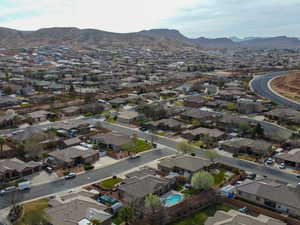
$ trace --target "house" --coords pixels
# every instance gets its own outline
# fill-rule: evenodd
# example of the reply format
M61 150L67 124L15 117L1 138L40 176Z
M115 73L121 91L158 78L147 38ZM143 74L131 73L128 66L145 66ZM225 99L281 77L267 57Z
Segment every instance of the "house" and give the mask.
M179 131L183 128L185 124L179 121L172 118L167 118L169 119L163 119L156 121L149 122L145 125L148 129L155 130L175 131Z
M72 116L76 115L80 113L80 107L78 106L72 106L68 107L61 109L62 113L66 116Z
M33 87L27 86L29 87L24 87L18 90L16 94L21 96L25 96L26 97L31 96L35 94L35 91Z
M123 123L129 124L142 118L140 114L138 112L134 111L121 111L118 115L117 120L118 122Z
M135 202L142 202L147 195L152 194L162 195L170 190L172 185L173 185L173 181L166 179L150 175L143 177L140 178L134 177L130 179L126 179L124 183L123 181L118 188L118 193L121 200L129 204Z
M279 121L277 122L284 123L290 125L300 124L300 112L289 108L278 108L276 109L275 109L265 113L264 115L268 118L272 120Z
M27 114L28 117L32 118L33 122L36 123L46 121L53 113L43 110L38 110L40 111L35 111Z
M193 130L187 130L183 132L182 132L181 136L189 140L198 140L202 138L207 138L212 140L213 141L217 141L222 139L225 137L225 133L224 132L217 129L213 129L201 127Z
M14 97L8 96L0 96L0 107L8 107L15 106L21 103L22 102L21 100Z
M195 107L193 108L203 107L206 101L202 96L191 96L187 98L184 101L184 105L188 107Z
M268 208L276 211L290 214L290 215L300 217L300 192L299 187L294 187L284 184L273 181L267 180L263 180L261 181L254 181L239 185L236 188L237 197L241 198L254 203Z
M128 102L126 98L116 98L109 101L109 103L114 107L119 107L128 103Z
M168 158L160 161L157 168L163 172L171 173L169 172L175 172L185 176L189 180L193 174L198 172L201 170L205 170L209 168L212 164L213 163L209 160L198 157L189 156L187 155L182 155L184 156L180 156Z
M206 111L198 109L192 109L182 114L181 117L183 119L188 120L192 121L190 120L208 121L212 121L218 118L218 114L214 113L215 112Z
M205 221L204 225L253 225L251 224L260 225L287 225L287 224L281 221L261 214L256 217L234 210L231 210L227 212L222 210L220 210L216 212L214 216L210 217Z
M75 166L79 164L87 164L96 162L99 158L99 153L96 151L88 149L89 150L84 150L80 148L80 146L76 147L70 147L65 149L59 150L54 151L49 153L49 156L53 158L55 160L51 160L50 163L58 167L70 167Z
M98 219L102 225L111 225L111 219L112 215L106 212L107 208L106 206L95 201L89 198L78 198L76 199L72 199L44 210L45 212L47 221L52 225L86 225L91 224L91 219Z
M274 156L276 162L281 163L285 163L286 165L295 169L300 169L300 148L295 148L297 149L293 149L286 153L280 153Z
M259 113L264 111L265 107L259 102L255 102L247 100L242 100L242 99L238 101L236 107L237 112L245 114L255 113Z
M61 144L62 148L66 148L79 145L82 141L78 138L76 137L72 138L64 140L63 140Z
M40 135L44 136L44 132L40 128L32 126L30 126L26 128L25 129L20 131L19 133L12 136L10 138L13 142L18 143L20 144L25 142L26 140L31 138L32 136L36 135Z
M237 139L233 139L219 143L221 149L229 152L235 154L245 154L262 157L263 156L269 156L272 152L272 144L262 140L257 140L246 138L235 138Z
M122 146L126 144L128 144L132 142L132 140L130 136L115 132L111 132L109 133L97 134L91 137L90 136L91 141L93 144L101 146L107 149L114 150L122 150Z
M13 159L8 159L0 160L0 180L1 182L6 181L8 181L19 178L38 172L42 169L42 165L41 163L32 161L28 162L24 162L16 158L11 158Z

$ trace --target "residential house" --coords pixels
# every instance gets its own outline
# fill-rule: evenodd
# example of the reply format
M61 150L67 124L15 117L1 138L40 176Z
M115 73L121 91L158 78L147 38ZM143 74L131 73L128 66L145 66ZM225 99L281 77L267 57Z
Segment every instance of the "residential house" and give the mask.
M45 121L53 115L53 113L43 110L38 110L40 111L35 111L27 114L28 117L32 118L33 122L36 123Z
M182 130L185 125L184 123L179 121L172 118L167 118L169 119L163 119L156 121L149 122L145 125L148 129L155 130L176 131L177 132L181 130Z
M231 210L227 212L222 210L218 210L215 214L214 216L210 217L205 221L204 225L255 225L287 225L286 223L268 216L262 215L261 214L256 217L251 215L246 214L235 210Z
M70 147L65 149L59 150L54 151L49 153L49 156L53 158L55 160L50 160L49 162L53 165L57 166L58 167L70 167L75 166L79 164L85 164L92 163L96 162L99 158L99 154L96 150L87 149L89 150L83 149L79 146L75 147Z
M79 114L80 112L80 107L78 106L72 106L68 107L61 109L62 113L66 116L74 116Z
M105 211L107 208L106 206L95 201L89 198L85 198L81 197L83 198L72 199L68 201L64 202L48 208L44 210L46 215L47 221L52 225L86 225L91 224L92 219L98 219L101 225L111 225L111 219L112 215Z
M142 118L142 117L138 112L134 111L121 111L118 115L117 120L118 122L123 123L129 124Z
M235 138L237 139L233 139L219 143L221 149L222 149L231 153L236 154L246 154L260 157L263 156L269 156L272 152L272 144L263 140L257 140L246 138Z
M114 150L122 150L122 146L126 144L128 144L132 142L132 140L130 136L115 132L111 132L109 133L97 134L91 137L90 138L92 143L96 145L101 146L107 149Z
M265 113L265 116L270 119L273 120L277 121L280 123L284 123L290 125L300 124L300 112L289 108L278 108L276 109L275 109Z
M212 140L214 142L218 141L226 137L224 132L217 129L213 129L201 127L193 130L187 130L182 132L181 136L189 140L201 140L201 138L208 139Z
M23 129L25 130L20 131L19 133L12 136L10 138L14 143L23 144L24 144L26 140L31 138L32 136L36 135L40 135L44 136L44 133L40 128L32 126L28 126L30 127Z
M242 184L236 187L237 197L243 199L279 212L289 213L290 215L300 217L300 192L299 187L294 187L284 184L273 181L265 180L260 181L254 181Z
M205 122L206 121L213 121L217 119L219 115L214 112L206 111L198 109L193 109L186 112L181 115L181 118L187 120L197 120Z
M7 111L0 114L0 128L9 128L14 126L19 122L17 121L19 120L15 119L17 115L13 110L7 110Z
M13 159L8 159L0 160L0 180L1 182L8 181L26 176L32 174L41 170L42 169L42 165L41 163L32 161L28 162L24 162L16 158L11 158Z
M27 86L29 87L24 87L18 90L17 93L18 95L27 97L30 96L34 95L35 93L35 91L33 87Z
M122 182L118 188L118 193L121 200L129 204L135 202L135 203L139 202L142 203L146 196L150 194L154 194L161 195L169 191L171 188L174 182L168 179L166 179L150 175L141 178L133 177Z
M201 170L205 170L209 168L212 164L213 163L209 160L198 157L189 156L187 155L182 155L184 156L180 156L168 158L160 161L158 165L158 169L164 172L170 173L171 172L175 172L186 177L187 179L191 178L193 174L198 172Z
M236 107L237 112L245 114L255 113L259 113L264 111L265 108L262 103L258 102L255 102L247 100L242 100L242 99L238 101Z
M189 97L184 100L184 105L188 107L198 108L199 107L203 107L205 103L207 100L205 99L201 96L191 96Z
M115 98L109 101L109 103L114 107L119 107L128 103L127 99L125 98Z
M21 103L22 101L19 99L14 97L8 96L0 96L0 107L8 107L15 106Z
M61 146L62 148L66 148L79 145L82 141L77 137L75 137L73 138L67 139L62 141Z
M288 166L295 169L300 169L300 148L295 148L297 149L293 149L286 153L280 153L274 156L276 162L280 163L284 163Z

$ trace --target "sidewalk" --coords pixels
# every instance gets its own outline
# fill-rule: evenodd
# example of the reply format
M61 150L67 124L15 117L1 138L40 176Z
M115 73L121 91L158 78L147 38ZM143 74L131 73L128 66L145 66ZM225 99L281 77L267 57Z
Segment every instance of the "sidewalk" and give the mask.
M7 219L7 215L8 217L11 208L9 207L7 208L6 208L2 210L0 210L0 224L3 225L9 225L11 224Z

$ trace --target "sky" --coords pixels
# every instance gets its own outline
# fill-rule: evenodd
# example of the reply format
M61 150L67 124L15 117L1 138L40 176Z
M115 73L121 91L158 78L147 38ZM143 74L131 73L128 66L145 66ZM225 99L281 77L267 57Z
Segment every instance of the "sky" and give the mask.
M262 37L279 36L284 35L294 37L300 37L300 0L0 0L0 27L7 27L22 30L36 30L40 28L51 27L66 27L93 28L106 31L126 33L127 32L136 32L141 30L159 28L166 28L179 30L185 35L192 38L203 37L230 37L234 36L243 37Z

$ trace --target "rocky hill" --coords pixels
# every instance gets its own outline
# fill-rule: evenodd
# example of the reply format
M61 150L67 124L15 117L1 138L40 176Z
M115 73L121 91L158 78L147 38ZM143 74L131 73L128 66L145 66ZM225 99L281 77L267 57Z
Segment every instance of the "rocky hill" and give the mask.
M139 47L155 49L175 50L189 48L200 48L192 43L184 43L175 39L168 38L163 36L159 37L152 37L134 33L120 34L122 33L114 33L93 29L63 28L46 28L35 31L20 31L7 28L0 28L0 48L32 47L42 45L69 45L77 47L87 46L102 47L112 46L117 47Z

